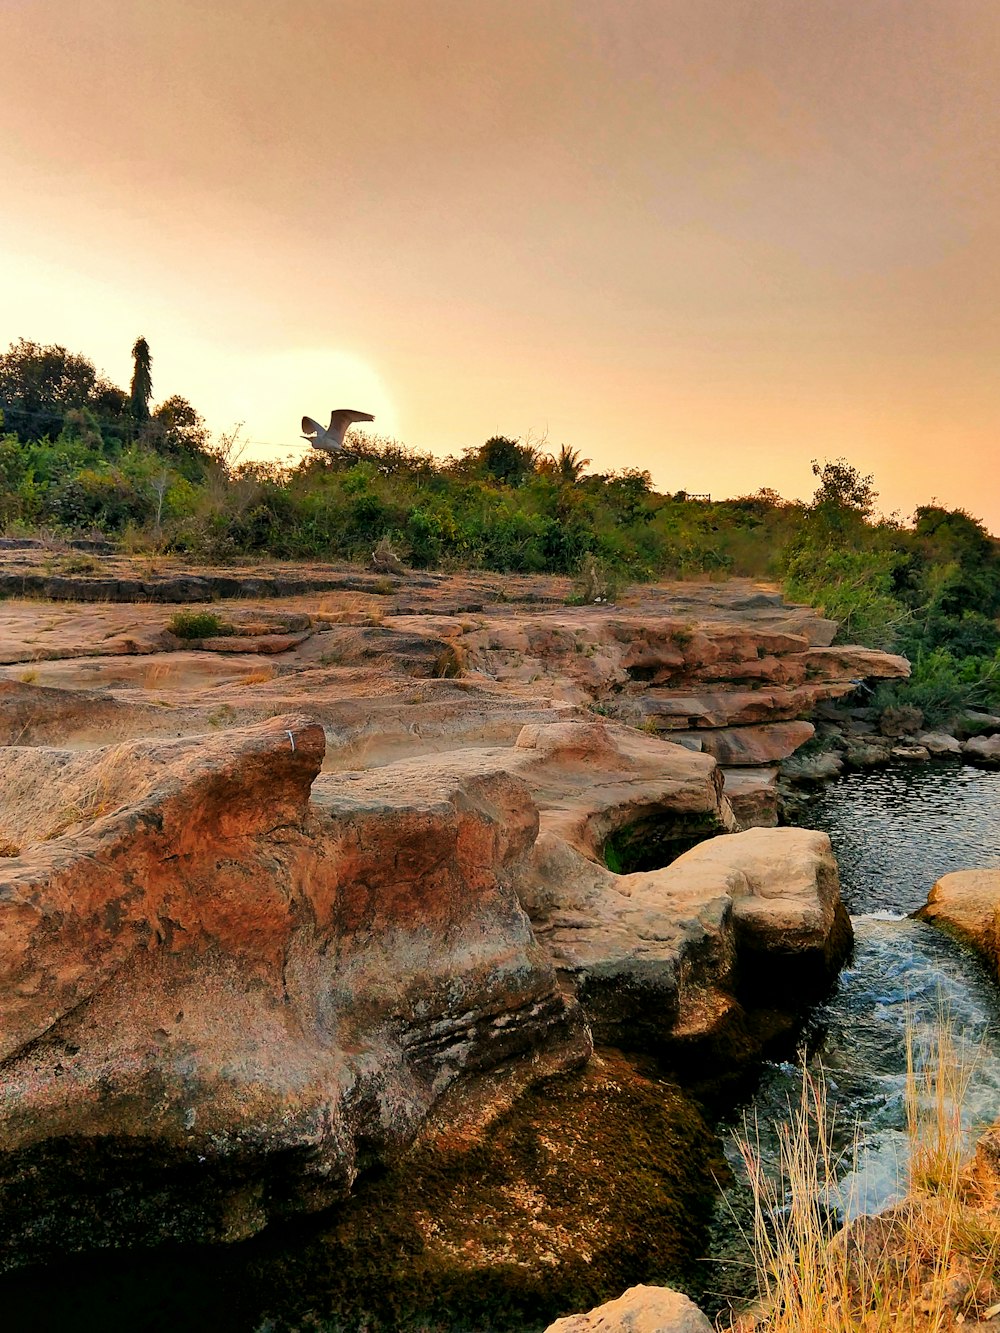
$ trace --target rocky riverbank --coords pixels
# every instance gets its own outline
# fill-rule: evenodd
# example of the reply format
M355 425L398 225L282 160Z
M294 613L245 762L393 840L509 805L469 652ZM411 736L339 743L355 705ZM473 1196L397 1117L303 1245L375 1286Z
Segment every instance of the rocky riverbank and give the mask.
M3 1078L0 1094L0 1193L6 1266L103 1246L239 1239L292 1215L370 1199L375 1167L408 1202L447 1161L456 1236L409 1215L410 1252L438 1254L440 1293L484 1277L569 1306L641 1277L641 1251L625 1239L653 1216L670 1242L657 1263L679 1272L690 1257L714 1151L689 1092L711 1092L765 1049L834 975L851 942L827 837L804 830L753 827L775 821L777 762L814 734L806 713L869 680L905 674L902 659L828 645L834 627L768 589L739 583L645 589L620 607L565 607L555 580L511 582L486 603L482 580L431 578L364 597L352 588L274 603L218 602L200 640L184 639L171 611L155 603L9 601L0 605L0 946ZM642 1130L628 1177L641 1180L644 1150L660 1183L609 1195L598 1235L586 1240L584 1217L557 1235L565 1198L532 1205L548 1187L520 1157L522 1223L484 1196L495 1240L468 1247L470 1183L510 1126L535 1123L541 1176L574 1159L604 1179L610 1149L595 1117L575 1117L570 1103L640 1104L645 1081L667 1078L662 1131ZM694 1155L667 1149L671 1135L703 1144ZM520 1237L505 1260L500 1236Z

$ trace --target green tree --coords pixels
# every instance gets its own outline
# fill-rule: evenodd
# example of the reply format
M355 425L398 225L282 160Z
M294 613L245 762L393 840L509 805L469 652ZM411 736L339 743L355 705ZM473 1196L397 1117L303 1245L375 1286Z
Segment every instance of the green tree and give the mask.
M504 484L517 487L535 472L538 455L532 446L507 437L494 436L488 439L478 451L478 461L484 475Z
M151 355L148 343L141 335L136 341L132 350L134 368L130 388L130 400L132 417L139 426L150 420L150 403L152 395Z
M44 346L21 338L0 356L0 409L4 411L5 429L16 434L21 441L57 436L62 428L64 417L69 409L91 407L98 383L98 376L94 364L84 356L71 353L61 345Z

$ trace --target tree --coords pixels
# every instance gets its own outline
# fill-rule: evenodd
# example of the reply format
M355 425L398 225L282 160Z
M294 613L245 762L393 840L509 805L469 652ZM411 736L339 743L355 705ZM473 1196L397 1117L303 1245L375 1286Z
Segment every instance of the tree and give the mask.
M866 520L873 515L878 494L874 486L874 477L870 474L865 475L843 458L820 463L816 460L812 460L812 474L820 480L813 497L813 507L818 510L849 510Z
M197 482L203 478L210 455L208 430L202 417L186 399L179 395L172 395L155 409L144 433L146 441L160 454L169 458L176 469L190 481Z
M151 358L149 346L145 338L141 336L136 341L132 350L134 369L130 389L131 414L135 422L140 425L150 420L150 410L149 406L152 395Z
M478 449L478 460L484 474L499 482L512 486L518 486L535 471L537 459L536 451L531 445L523 444L507 437L496 436L489 439Z
M552 477L562 485L575 486L591 461L580 456L580 449L572 449L566 444L561 444L557 455L544 457L538 470Z
M94 364L84 356L70 353L61 345L44 346L21 338L0 356L0 410L4 412L5 428L24 441L57 436L62 428L65 415L68 410L95 406L94 399L98 378Z

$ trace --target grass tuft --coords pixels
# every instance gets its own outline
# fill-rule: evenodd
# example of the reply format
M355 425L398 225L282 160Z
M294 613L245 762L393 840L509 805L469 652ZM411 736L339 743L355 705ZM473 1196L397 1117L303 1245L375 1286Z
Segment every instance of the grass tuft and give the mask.
M1000 1254L1000 1216L973 1173L965 1152L961 1110L971 1071L957 1056L949 1019L944 1014L928 1057L918 1062L911 1033L908 1043L907 1088L909 1171L905 1200L877 1216L859 1216L837 1232L834 1221L846 1155L832 1151L834 1132L824 1077L803 1070L801 1099L780 1132L778 1175L768 1174L758 1132L748 1125L739 1146L754 1197L752 1235L747 1236L755 1261L758 1295L756 1305L734 1317L731 1328L739 1333L856 1333L938 1333L976 1320L997 1302L997 1259ZM859 1144L857 1132L846 1156L857 1161Z

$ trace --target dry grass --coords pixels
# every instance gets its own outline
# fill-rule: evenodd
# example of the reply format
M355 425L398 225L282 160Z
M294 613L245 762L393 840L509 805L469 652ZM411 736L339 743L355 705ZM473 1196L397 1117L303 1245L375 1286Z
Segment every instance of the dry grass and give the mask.
M153 661L145 669L143 673L143 688L150 690L168 688L174 673L174 668L169 662L161 661Z
M832 1130L824 1080L804 1072L801 1099L781 1132L778 1179L772 1179L765 1169L758 1134L747 1132L740 1146L755 1200L752 1244L760 1296L757 1306L734 1319L733 1329L750 1333L931 1333L967 1326L996 1311L1000 1218L995 1205L996 1179L986 1188L965 1157L960 1111L971 1072L958 1060L947 1018L943 1018L930 1057L919 1068L909 1040L907 1098L910 1163L905 1201L874 1217L859 1217L832 1237L826 1200L836 1200L844 1161L831 1152Z
M261 684L267 683L276 678L277 674L277 669L273 666L266 666L254 670L242 677L238 683L245 686Z
M316 612L312 613L313 621L323 624L380 625L384 622L385 616L384 608L371 596L348 593L323 597L320 601Z

